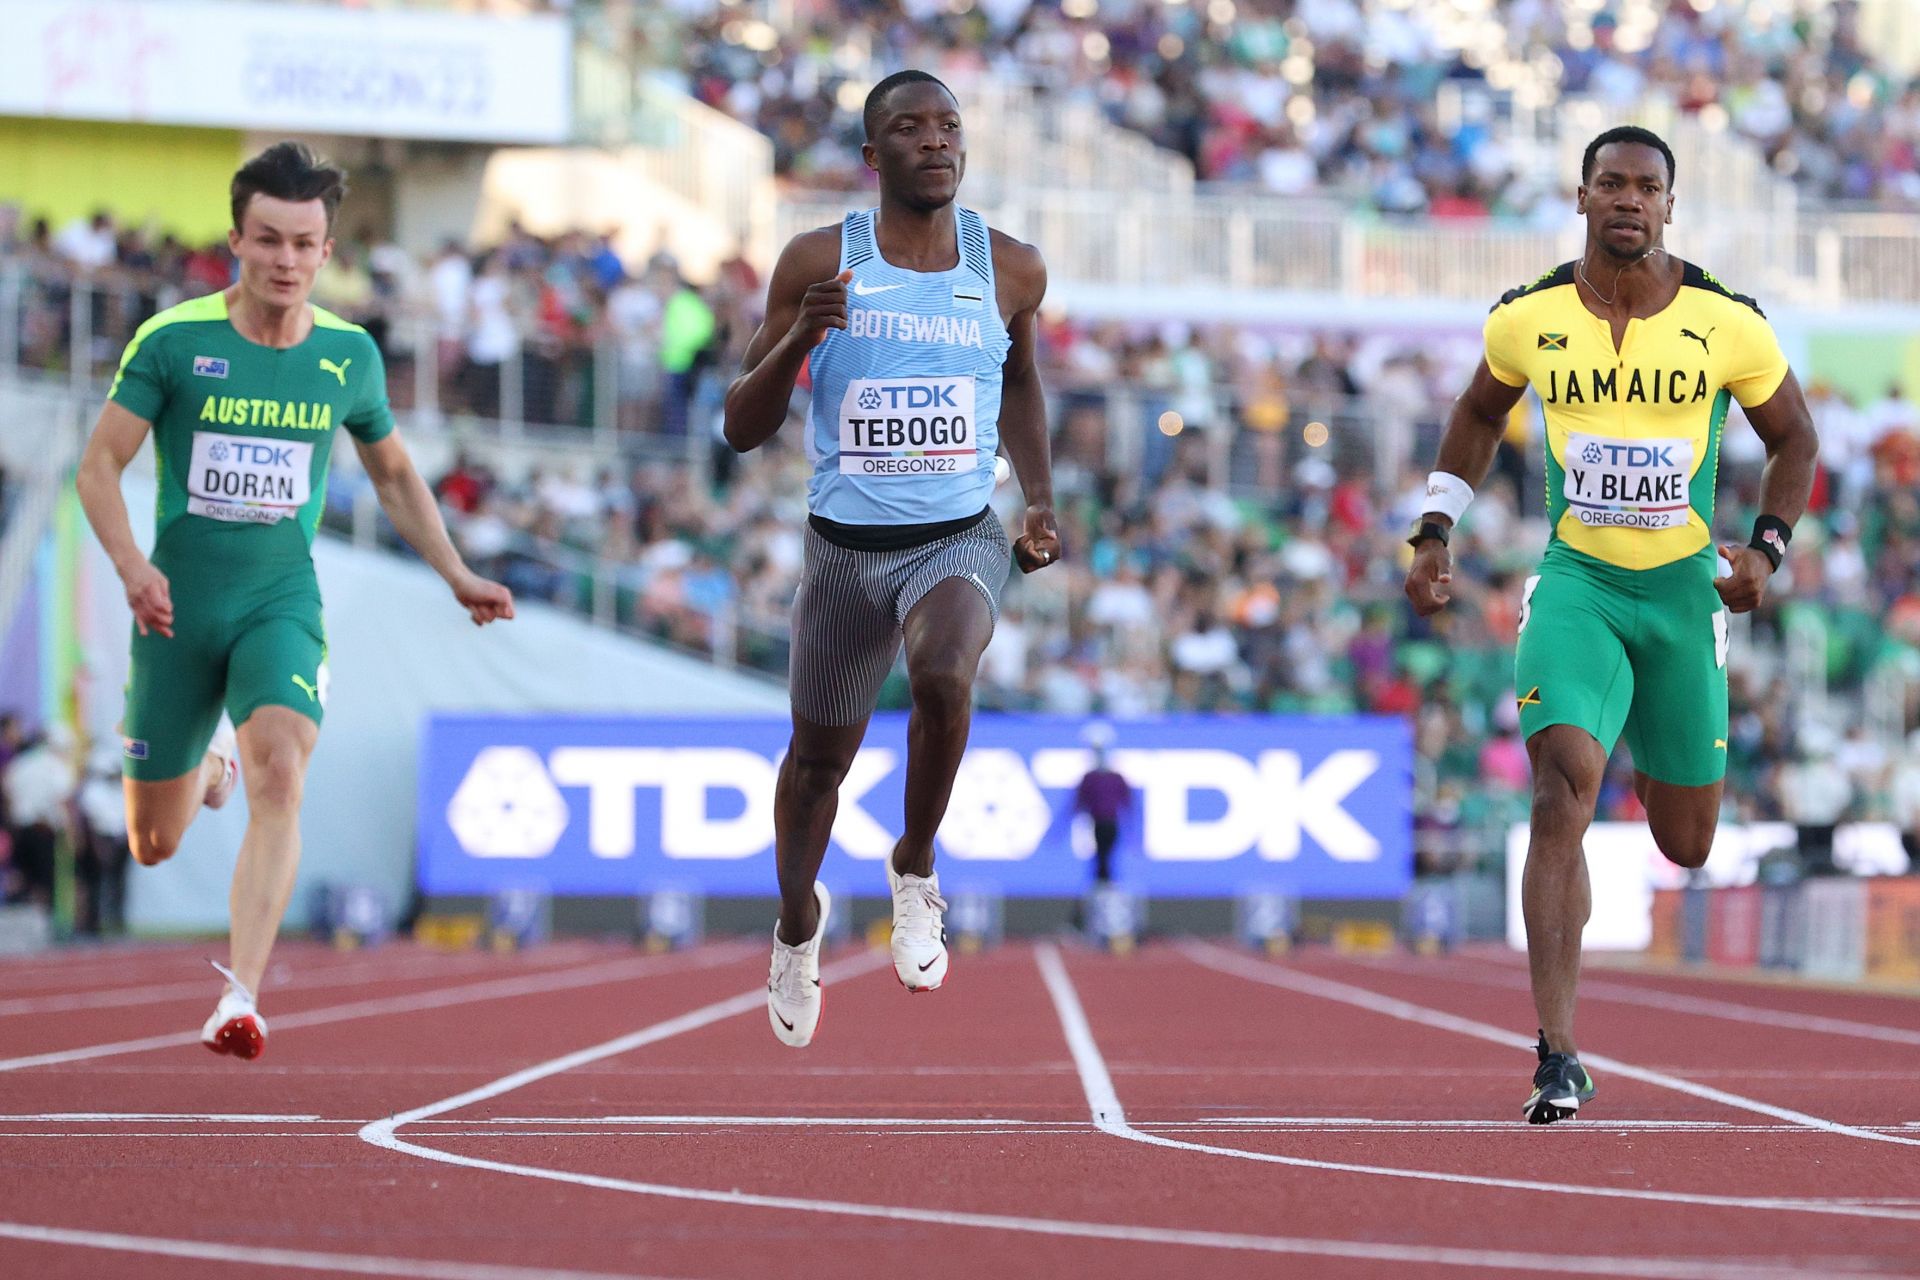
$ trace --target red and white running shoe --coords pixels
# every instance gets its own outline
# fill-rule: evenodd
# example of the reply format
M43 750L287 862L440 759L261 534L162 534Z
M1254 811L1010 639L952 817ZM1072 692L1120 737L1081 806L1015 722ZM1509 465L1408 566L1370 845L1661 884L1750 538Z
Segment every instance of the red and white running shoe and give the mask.
M263 1052L268 1033L267 1022L256 1010L254 997L229 969L215 962L210 962L228 981L229 987L202 1028L202 1043L215 1053L232 1055L243 1060L254 1060Z

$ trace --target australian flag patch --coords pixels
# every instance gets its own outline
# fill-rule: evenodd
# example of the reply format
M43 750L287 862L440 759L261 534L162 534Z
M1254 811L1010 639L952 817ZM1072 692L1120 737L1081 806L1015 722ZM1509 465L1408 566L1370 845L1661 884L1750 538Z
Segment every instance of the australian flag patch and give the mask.
M206 356L195 356L193 362L193 373L197 376L226 379L229 371L229 361L225 358Z

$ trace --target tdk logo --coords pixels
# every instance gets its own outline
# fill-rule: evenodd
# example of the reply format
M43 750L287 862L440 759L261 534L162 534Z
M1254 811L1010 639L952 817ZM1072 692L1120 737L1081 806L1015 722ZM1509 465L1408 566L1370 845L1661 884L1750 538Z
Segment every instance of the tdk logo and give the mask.
M895 411L937 409L941 408L957 410L961 407L955 397L956 386L951 382L944 383L874 384L862 388L857 400L860 408L869 412L883 409Z
M527 746L488 746L476 754L446 807L446 822L462 848L471 857L533 859L549 856L573 826L584 819L587 848L596 859L624 859L653 846L669 859L728 861L771 851L777 760L741 747L559 747L545 756ZM1114 750L1110 762L1142 795L1144 856L1162 862L1217 862L1248 855L1279 863L1297 858L1309 837L1337 862L1373 862L1382 857L1381 841L1342 806L1345 800L1383 767L1378 752L1355 748L1332 751L1309 771L1294 750L1267 750L1254 757L1212 748ZM1026 754L1009 748L983 747L964 755L938 841L943 854L962 860L1010 862L1031 859L1056 820L1057 797L1075 788L1092 763L1082 748L1045 748ZM865 806L876 786L905 764L894 748L862 748L841 788L833 838L854 859L877 860L888 857L898 837ZM636 793L656 788L660 829L643 840L638 827ZM582 790L584 803L567 798L562 789Z
M1597 465L1603 462L1614 467L1638 468L1675 466L1673 445L1654 446L1601 442L1592 442L1585 446L1582 456L1584 461Z

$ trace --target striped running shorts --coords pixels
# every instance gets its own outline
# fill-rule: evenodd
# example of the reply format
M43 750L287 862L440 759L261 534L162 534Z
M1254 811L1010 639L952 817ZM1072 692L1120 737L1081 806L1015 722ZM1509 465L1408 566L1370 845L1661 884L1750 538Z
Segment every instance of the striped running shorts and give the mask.
M794 714L815 724L836 727L858 723L871 714L900 647L904 622L912 608L938 584L950 578L964 579L978 589L997 623L1000 596L1009 572L1012 548L1000 519L990 511L974 526L916 547L884 551L862 551L835 545L810 525L806 528L803 571L793 608L790 692Z

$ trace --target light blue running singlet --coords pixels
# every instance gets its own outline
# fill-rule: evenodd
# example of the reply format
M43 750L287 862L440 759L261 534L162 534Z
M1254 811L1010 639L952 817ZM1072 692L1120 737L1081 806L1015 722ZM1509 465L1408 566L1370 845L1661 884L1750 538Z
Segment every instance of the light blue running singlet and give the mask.
M935 523L975 514L986 506L993 487L1004 364L1011 340L998 310L989 236L985 220L974 211L956 207L960 263L946 272L920 273L890 265L879 252L874 229L878 210L852 211L843 222L841 268L853 270L847 298L848 329L832 329L810 355L811 395L805 441L813 470L808 493L811 513L853 526Z

